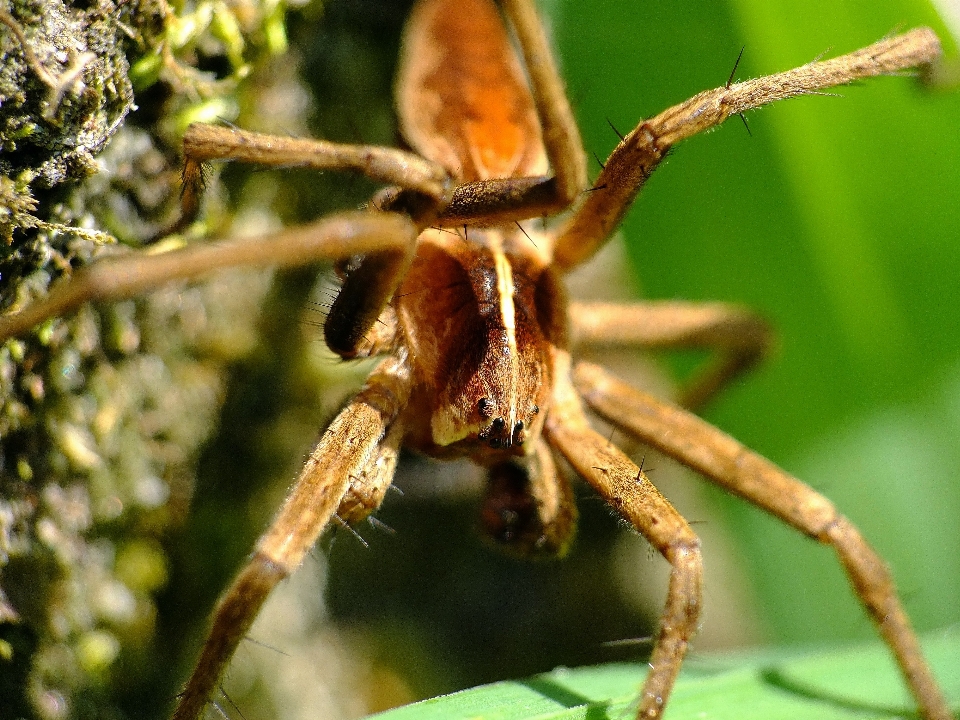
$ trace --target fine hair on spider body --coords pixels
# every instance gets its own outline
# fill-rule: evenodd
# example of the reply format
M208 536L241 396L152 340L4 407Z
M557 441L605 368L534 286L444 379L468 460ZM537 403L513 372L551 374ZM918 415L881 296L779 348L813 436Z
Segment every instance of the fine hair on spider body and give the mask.
M907 618L885 565L854 526L822 495L692 413L722 388L761 359L770 339L767 324L744 308L720 303L650 302L628 304L586 303L568 300L563 277L593 257L615 231L644 183L676 143L768 103L931 62L940 52L934 32L920 28L839 57L745 82L728 81L638 124L621 138L591 186L580 136L533 0L417 0L404 33L396 95L400 130L411 151L272 136L226 127L194 123L185 133L181 228L200 213L204 163L217 160L355 172L385 186L365 210L339 213L264 237L204 243L157 255L132 255L95 263L33 305L0 319L1 340L87 302L130 297L169 282L236 266L299 266L323 260L343 261L343 283L324 321L325 343L342 358L380 357L364 385L326 429L276 516L214 611L210 632L173 714L177 720L201 717L238 646L273 588L298 568L323 531L334 523L355 524L377 510L391 484L401 447L440 459L467 457L486 471L489 485L480 512L491 538L521 555L563 555L571 542L577 517L572 484L556 461L562 459L670 564L669 587L635 717L660 718L701 617L702 562L699 538L636 463L589 424L587 410L835 551L850 582L898 665L923 718L945 720L952 717ZM575 350L592 344L657 349L696 348L714 353L674 405L642 392L595 364L574 359ZM555 217L540 230L526 220Z

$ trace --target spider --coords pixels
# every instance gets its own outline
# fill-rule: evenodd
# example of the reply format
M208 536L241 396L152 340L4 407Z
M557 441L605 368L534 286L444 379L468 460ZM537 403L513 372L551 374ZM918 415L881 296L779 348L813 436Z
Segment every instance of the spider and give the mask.
M851 583L893 654L924 718L951 718L882 562L854 527L821 495L688 411L641 392L594 364L572 360L571 347L596 341L652 348L702 347L717 353L683 395L682 405L695 408L759 359L768 340L764 323L735 306L670 303L619 305L571 303L564 295L562 276L588 260L608 240L646 180L675 143L765 103L932 61L940 51L934 33L921 28L832 60L706 92L641 123L621 140L590 187L581 141L532 0L501 0L499 12L492 0L418 0L406 28L397 97L401 131L414 151L273 137L210 125L191 125L186 134L181 229L199 215L203 162L217 159L359 172L386 186L364 211L345 212L256 240L229 240L151 256L134 255L97 263L35 305L0 319L0 340L88 301L127 297L171 281L237 265L298 265L322 259L336 260L344 281L324 325L326 343L344 359L383 356L363 387L330 424L272 524L216 608L208 638L174 713L178 720L200 717L236 649L274 586L294 571L330 522L356 523L378 508L391 482L401 445L437 458L468 457L488 470L489 484L481 515L492 537L522 554L563 554L571 541L576 515L570 482L555 464L560 456L672 565L669 587L636 717L660 718L699 621L702 567L698 537L637 465L587 422L586 408L836 551ZM529 219L562 217L538 232ZM520 53L514 51L507 29L513 30Z

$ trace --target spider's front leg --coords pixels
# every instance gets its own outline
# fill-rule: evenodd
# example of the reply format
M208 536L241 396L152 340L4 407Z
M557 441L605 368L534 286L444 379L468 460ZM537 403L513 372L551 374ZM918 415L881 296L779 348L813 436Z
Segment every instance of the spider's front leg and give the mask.
M702 559L699 540L688 524L633 462L620 450L590 427L569 377L569 355L563 354L558 365L559 372L552 405L545 426L546 438L618 513L643 535L672 566L666 601L649 664L650 671L643 685L637 716L638 720L659 718L667 702L691 639L695 633L701 609Z
M860 79L888 74L931 63L941 55L939 39L930 28L918 28L904 34L888 38L856 51L827 61L812 63L788 71L725 86L703 92L641 123L623 138L607 160L590 193L558 233L555 249L555 261L559 268L570 269L588 260L613 234L646 181L674 145L694 135L720 125L728 118L779 100L807 94Z
M334 516L355 520L376 509L392 479L402 430L395 422L409 395L411 382L406 357L400 356L385 359L371 375L364 387L331 424L312 453L284 504L268 530L261 536L252 557L222 597L215 611L211 628L198 661L178 702L173 720L197 720L208 703L237 647L248 631L265 600L276 584L296 570L325 527Z
M807 485L792 477L775 465L693 414L665 403L622 382L598 366L579 362L573 372L574 384L592 410L622 429L780 519L805 535L833 547L855 591L895 658L923 717L929 720L951 720L953 716L921 651L919 643L898 597L888 568L852 523L838 512L831 502Z
M135 297L174 281L193 279L221 269L240 267L288 267L363 254L378 258L378 273L368 289L363 306L353 310L354 326L369 330L401 281L414 256L419 227L402 213L351 212L332 216L308 225L281 231L271 235L195 244L181 249L154 255L130 254L99 260L56 285L47 297L21 310L0 317L0 343L25 332L43 321L69 313L88 301L113 301Z

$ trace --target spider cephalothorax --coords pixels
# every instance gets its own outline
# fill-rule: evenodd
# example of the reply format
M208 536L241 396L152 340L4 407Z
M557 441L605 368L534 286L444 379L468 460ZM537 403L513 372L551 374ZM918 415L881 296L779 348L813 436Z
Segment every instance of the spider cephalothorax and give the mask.
M394 302L404 345L409 349L416 384L411 401L411 428L417 417L429 419L429 427L420 428L413 441L420 450L441 456L465 453L484 463L506 454L523 454L538 437L550 399L554 348L563 346L565 309L560 303L559 285L542 252L516 228L505 230L468 228L457 231L428 230L421 235L414 263Z

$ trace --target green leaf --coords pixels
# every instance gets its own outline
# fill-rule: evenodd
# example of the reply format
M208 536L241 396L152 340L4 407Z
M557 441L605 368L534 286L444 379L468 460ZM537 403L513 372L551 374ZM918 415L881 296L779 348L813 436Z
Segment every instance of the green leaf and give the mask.
M849 648L806 653L792 651L744 655L720 655L689 658L674 691L666 716L670 720L709 718L713 720L784 720L816 718L820 720L883 720L914 715L913 703L907 694L885 646L878 642ZM561 668L526 680L495 683L413 704L373 716L378 720L620 720L631 717L645 669L642 665L613 664L572 670ZM923 648L955 712L960 706L960 628L955 627L926 636Z

